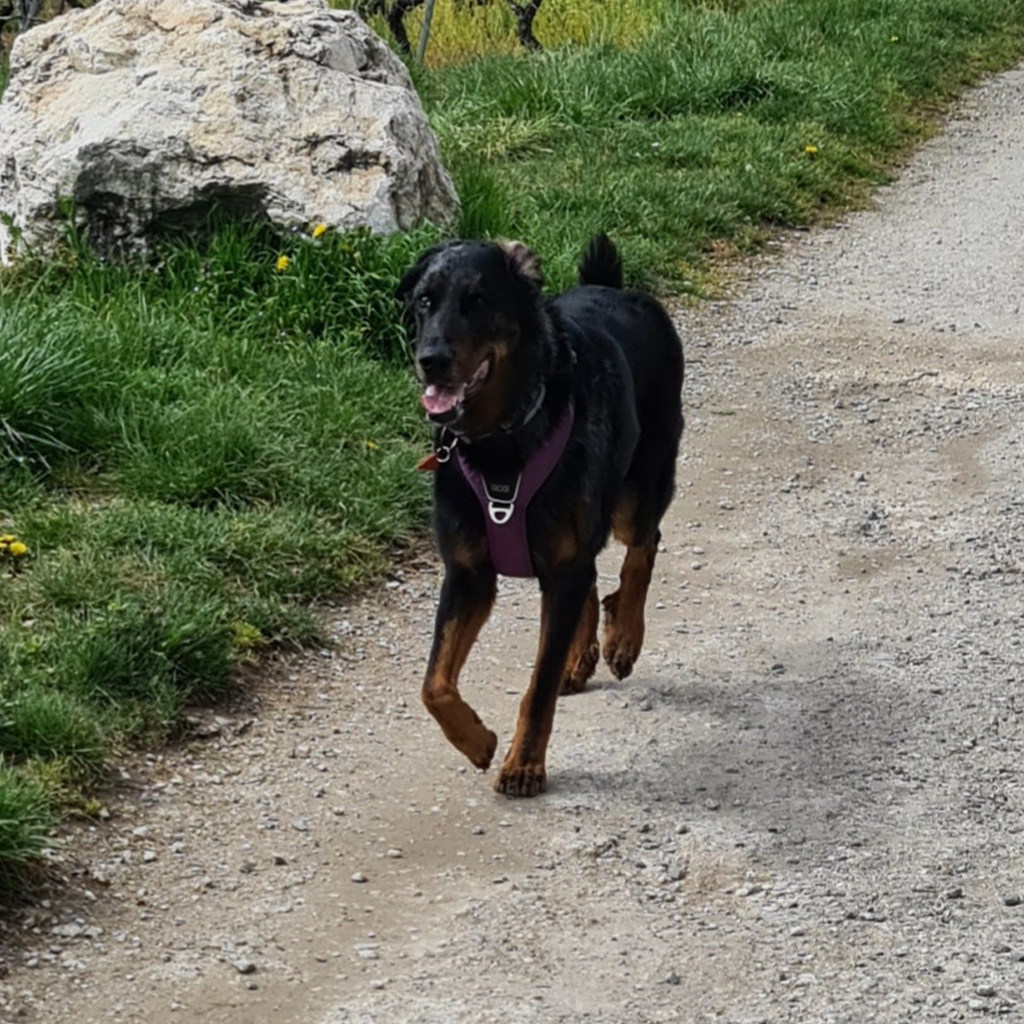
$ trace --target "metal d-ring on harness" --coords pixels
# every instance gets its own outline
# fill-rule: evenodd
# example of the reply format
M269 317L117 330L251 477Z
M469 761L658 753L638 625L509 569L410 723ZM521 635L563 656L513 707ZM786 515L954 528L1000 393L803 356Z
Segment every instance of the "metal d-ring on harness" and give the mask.
M573 405L570 401L552 431L530 455L522 469L513 480L486 480L480 472L472 466L455 443L448 445L441 441L446 450L440 461L446 461L455 449L456 464L476 495L484 512L490 559L496 571L503 576L535 577L527 532L526 513L530 501L550 475L565 449L572 427L574 416Z
M503 576L535 577L526 526L526 511L533 497L547 479L563 454L574 422L574 405L570 400L554 429L530 455L514 482L488 480L466 460L459 445L460 435L447 428L442 428L435 447L436 463L449 463L454 453L456 465L476 495L485 514L485 523L490 559L496 571ZM546 395L545 383L541 382L527 413L518 424L505 424L498 429L503 432L522 428L534 418L543 406ZM576 352L570 352L571 365L576 365ZM490 435L478 435L476 441Z
M487 512L491 522L497 525L506 525L513 516L524 472L520 472L512 485L505 482L488 482L482 473L478 475L487 498ZM449 462L459 442L459 435L451 435L447 428L442 428L435 450L437 462L443 464Z
M505 482L487 481L480 473L479 478L487 497L487 512L491 522L497 525L506 525L513 516L524 473L520 472L512 486ZM453 433L447 428L442 428L435 452L438 464L443 464L450 461L452 453L459 443L460 435ZM518 424L520 428L525 426L536 416L543 404L546 394L546 386L542 381L533 399L530 409ZM459 462L463 469L465 475L469 475L460 454ZM504 425L503 431L511 429L510 425ZM488 433L480 436L485 438L492 435ZM575 365L575 353L571 360Z
M497 525L506 525L513 516L524 473L520 472L511 486L506 482L487 481L480 473L480 479L487 497L487 512L491 522ZM447 428L442 428L435 450L436 459L439 464L448 463L461 437ZM542 382L533 401L532 406L520 422L520 428L529 423L540 410L546 395L546 387Z

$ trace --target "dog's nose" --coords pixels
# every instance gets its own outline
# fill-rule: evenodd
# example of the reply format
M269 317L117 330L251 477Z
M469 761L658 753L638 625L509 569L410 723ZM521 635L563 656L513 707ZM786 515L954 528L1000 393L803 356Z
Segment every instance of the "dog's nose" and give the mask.
M417 355L417 359L424 376L428 378L435 378L445 375L452 363L452 356L434 347Z

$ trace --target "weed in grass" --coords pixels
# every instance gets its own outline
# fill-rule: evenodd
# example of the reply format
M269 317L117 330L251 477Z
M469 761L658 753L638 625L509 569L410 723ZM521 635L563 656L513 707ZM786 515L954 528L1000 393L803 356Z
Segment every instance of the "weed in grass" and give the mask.
M460 197L461 209L458 233L460 237L475 238L508 236L512 234L510 212L513 207L508 189L483 161L467 159L461 162L453 180Z
M28 546L13 534L0 534L0 571L12 576L21 571L25 564L29 551Z

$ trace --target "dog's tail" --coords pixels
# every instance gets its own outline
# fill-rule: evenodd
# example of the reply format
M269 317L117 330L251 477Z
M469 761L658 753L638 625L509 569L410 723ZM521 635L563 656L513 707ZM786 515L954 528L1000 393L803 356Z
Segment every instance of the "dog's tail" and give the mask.
M623 269L618 251L607 235L602 232L592 238L583 255L579 268L579 281L581 285L598 285L619 289L623 287Z

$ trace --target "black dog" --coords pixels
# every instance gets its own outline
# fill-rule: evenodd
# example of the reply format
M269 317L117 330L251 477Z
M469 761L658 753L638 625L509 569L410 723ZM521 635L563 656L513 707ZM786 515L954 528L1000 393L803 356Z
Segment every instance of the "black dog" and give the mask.
M680 340L664 308L648 294L623 288L620 258L606 235L591 241L579 270L580 285L550 300L542 298L538 258L521 243L450 241L427 250L402 279L395 294L415 320L415 368L424 385L422 404L436 426L435 533L446 570L422 700L450 741L480 769L490 765L498 740L459 694L458 676L496 597L496 573L537 576L543 596L539 649L531 682L521 703L515 736L498 776L495 789L511 796L532 796L546 788L545 757L559 692L582 691L598 660L597 626L599 616L595 561L612 531L627 547L618 590L605 597L603 656L618 679L629 675L642 647L644 606L660 537L659 524L673 493L676 458L683 425L681 398L684 363Z

